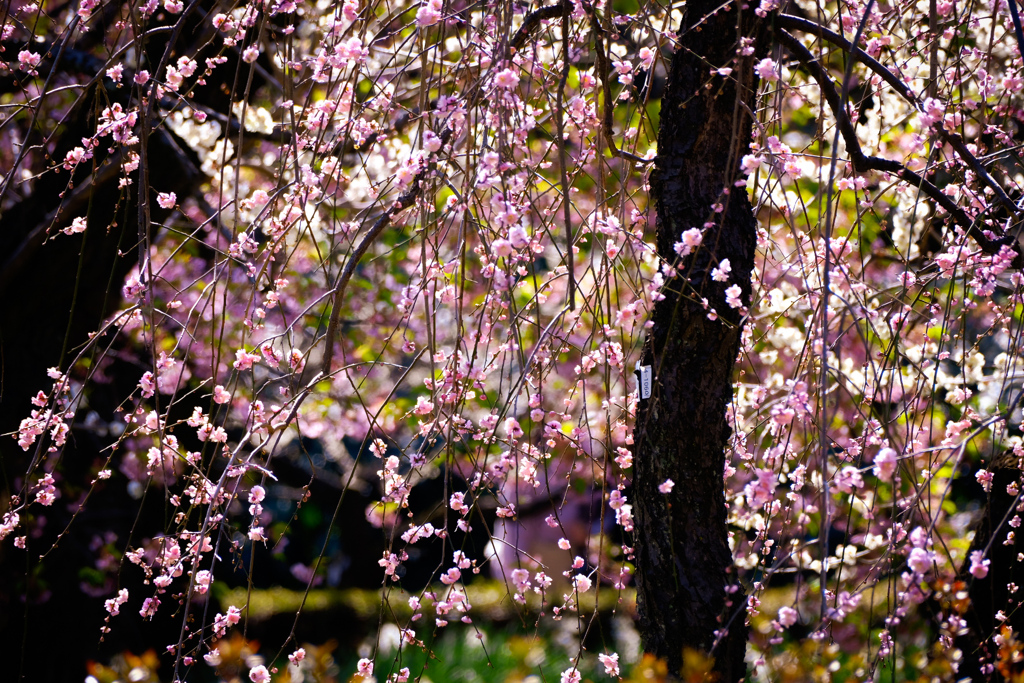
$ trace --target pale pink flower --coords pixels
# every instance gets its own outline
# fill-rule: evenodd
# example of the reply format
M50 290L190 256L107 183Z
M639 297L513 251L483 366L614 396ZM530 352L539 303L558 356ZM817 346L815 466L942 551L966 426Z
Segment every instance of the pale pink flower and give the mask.
M581 675L578 669L574 666L562 672L560 678L560 683L580 683L581 679Z
M934 558L934 553L926 550L920 547L914 547L911 551L908 556L907 562L909 567L918 575L922 575L928 572L931 568Z
M258 485L254 485L251 489L249 495L249 502L254 504L262 502L265 498L265 490L262 486Z
M248 352L243 349L236 350L236 360L232 366L241 371L247 370L251 368L255 362L259 360L260 356Z
M519 224L515 224L509 230L509 240L515 249L522 249L530 244L530 238L525 228Z
M508 240L502 239L497 239L492 242L491 247L492 253L497 257L509 257L513 252L512 244Z
M598 655L599 662L605 667L605 673L610 676L618 677L620 672L618 663L619 657L618 653L606 654L603 653Z
M984 550L971 551L970 558L970 574L976 578L981 579L986 577L988 573L991 561L988 559L983 559L984 555Z
M421 6L416 15L417 25L421 27L427 27L439 22L441 18L441 14L442 0L429 0Z
M770 82L778 81L778 74L776 70L776 66L773 60L769 58L765 58L755 65L755 70L761 79Z
M519 77L515 71L511 69L504 69L495 76L495 83L497 87L508 89L516 87L519 82Z
M878 479L888 480L892 477L896 469L898 463L897 454L894 449L886 447L881 449L874 459L874 465L873 472Z
M741 299L742 291L738 284L733 284L725 290L727 304L732 308L739 308L743 305Z
M779 609L777 616L777 621L784 627L789 627L796 623L799 617L799 614L797 610L788 606L784 606Z
M68 227L63 229L62 232L67 235L82 233L87 229L87 219L84 217L76 217Z
M21 67L27 70L32 70L40 64L41 60L41 56L39 53L23 50L18 53L18 59Z
M505 420L504 425L506 432L510 438L517 439L523 435L523 431L517 419L513 417L510 417Z
M712 279L716 281L723 282L728 281L732 269L731 264L729 259L722 259L722 260L717 267L712 270Z
M195 592L201 594L205 594L209 589L212 579L211 573L207 570L202 570L196 573L194 582L195 586Z
M250 680L254 683L268 683L270 680L270 674L265 665L260 665L250 670L249 675Z
M121 589L116 597L105 601L105 607L107 612L112 616L117 616L119 613L120 606L127 602L129 595L128 589Z
M374 668L373 663L370 659L364 658L359 660L357 667L357 675L361 676L364 678L372 677Z

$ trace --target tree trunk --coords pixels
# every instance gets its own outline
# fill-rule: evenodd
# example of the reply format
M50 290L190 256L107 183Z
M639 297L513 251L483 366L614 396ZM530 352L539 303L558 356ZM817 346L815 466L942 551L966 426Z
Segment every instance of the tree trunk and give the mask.
M1017 680L1024 671L1024 664L1007 654L1020 650L1020 644L1012 644L1004 650L1002 658L992 637L999 634L1003 625L1010 626L1015 634L1020 634L1024 628L1024 613L1020 608L1020 593L1010 593L1009 584L1024 585L1024 566L1018 559L1019 553L1024 552L1024 536L1007 523L1017 512L1018 498L1007 491L1008 485L1021 483L1021 472L1019 458L1007 450L988 465L994 476L983 512L974 529L975 534L957 578L967 587L969 600L945 606L955 612L961 609L966 628L957 636L955 644L963 653L957 679L970 678L978 683L985 681ZM988 574L980 579L970 575L970 553L981 550L990 561ZM1004 623L996 618L997 611L1002 611L1007 618ZM994 665L995 671L988 670L985 665ZM1013 539L1008 539L1009 531L1014 531Z
M635 431L636 454L634 491L638 601L641 631L646 650L666 660L673 675L681 673L686 650L712 654L721 681L743 680L746 633L743 592L729 576L731 565L723 484L724 454L730 432L725 410L732 397L732 376L742 334L743 315L726 303L725 289L736 283L741 288L743 302L748 302L756 242L756 223L745 189L733 187L740 178L740 161L750 142L756 82L752 67L757 54L741 55L741 36L753 38L752 49L763 42L760 21L746 4L738 17L736 6L700 0L688 3L662 104L658 159L651 189L657 207L657 247L661 258L672 264L677 258L674 246L685 229L703 229L703 245L680 262L680 276L667 279L653 313L653 326L643 351L643 363L653 369L652 395L639 403ZM732 271L727 282L713 280L711 271L728 258ZM670 494L661 494L657 487L669 478L676 483Z

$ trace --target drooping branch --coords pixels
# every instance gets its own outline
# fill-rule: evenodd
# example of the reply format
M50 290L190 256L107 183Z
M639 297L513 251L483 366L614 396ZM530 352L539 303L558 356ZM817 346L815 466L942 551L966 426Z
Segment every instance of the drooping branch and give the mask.
M1003 235L989 237L953 200L927 179L897 161L864 154L862 150L852 122L832 79L817 58L791 34L780 29L775 31L780 41L804 66L818 84L835 117L853 167L859 173L872 170L890 173L917 188L943 208L962 229L973 238L985 253L996 254L1002 247L1014 244L1013 238Z
M788 15L779 15L776 19L777 27L803 31L827 40L850 54L852 58L862 63L878 75L898 94L917 108L921 107L920 99L893 72L842 36L812 21ZM1006 194L1002 187L992 176L976 156L968 149L961 136L938 126L936 131L940 138L952 147L992 191L1002 205L1013 215L1021 215L1021 210ZM781 42L791 45L783 35L786 31L778 31ZM806 63L805 57L794 54L802 62ZM806 54L811 55L804 46L800 44ZM790 35L788 41L795 41L794 37Z
M329 293L332 308L325 337L325 347L321 368L323 375L328 377L333 357L333 340L336 335L341 312L341 304L349 282L363 255L391 222L396 215L413 205L422 192L423 182L434 169L432 162L416 174L408 190L376 220L350 255L344 268ZM509 43L505 60L523 47L534 31L546 20L560 17L569 0L564 0L556 4L540 8L528 15ZM478 105L483 98L485 92L482 81L478 81L467 95L466 109L470 110ZM448 146L454 136L452 128L445 128L439 136L442 150ZM435 161L438 157L436 153L433 157Z
M651 161L616 146L613 135L613 114L614 108L609 75L609 65L604 45L605 32L591 9L589 16L590 21L595 37L595 47L597 67L600 77L603 96L603 106L601 120L602 132L610 153L614 156L636 163L649 164Z

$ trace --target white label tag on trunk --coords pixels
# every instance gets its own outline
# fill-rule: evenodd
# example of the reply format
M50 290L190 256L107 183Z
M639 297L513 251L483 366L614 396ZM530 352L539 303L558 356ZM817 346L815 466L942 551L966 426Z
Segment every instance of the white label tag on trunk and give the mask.
M646 399L650 398L652 390L652 370L651 366L641 366L639 359L635 366L635 374L637 375L639 392L639 399Z

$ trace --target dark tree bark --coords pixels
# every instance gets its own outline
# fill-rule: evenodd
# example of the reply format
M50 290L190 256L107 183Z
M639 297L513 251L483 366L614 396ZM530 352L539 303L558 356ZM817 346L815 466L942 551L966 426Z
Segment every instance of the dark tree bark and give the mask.
M756 223L745 189L733 187L740 178L740 161L750 141L756 81L752 66L762 41L762 24L747 5L722 4L716 0L688 2L661 109L659 152L651 190L657 206L657 245L660 256L671 263L677 258L673 248L685 229L705 227L702 247L681 262L681 276L667 280L653 313L653 326L644 348L643 363L653 367L652 397L640 401L636 419L634 503L637 534L637 579L640 627L647 651L667 660L671 673L679 675L686 649L712 654L721 681L739 681L746 675L744 591L729 594L731 559L727 536L723 473L729 430L725 410L732 397L732 378L744 317L726 304L725 289L737 283L747 303L756 245ZM728 282L713 281L711 272L726 258L733 269ZM676 483L670 495L659 494L658 485L670 478ZM754 54L741 55L743 37L753 39ZM731 74L712 73L730 67Z
M962 615L967 628L956 640L956 646L964 652L957 678L970 678L975 682L1015 680L1024 670L1020 662L1004 661L999 671L983 673L983 665L997 663L999 649L992 640L1004 624L1011 627L1018 635L1024 627L1024 612L1020 609L1022 596L1010 592L1008 585L1014 583L1024 587L1024 564L1017 560L1019 553L1024 552L1024 535L1007 524L1017 513L1018 497L1007 492L1007 486L1021 482L1020 460L1009 450L996 458L988 467L994 476L982 514L975 527L975 534L958 576L968 587L967 609ZM981 550L990 561L988 574L983 578L975 578L970 573L970 553ZM997 611L1002 611L1006 617L1005 623L996 619ZM1012 542L1006 543L1009 531L1014 531Z

